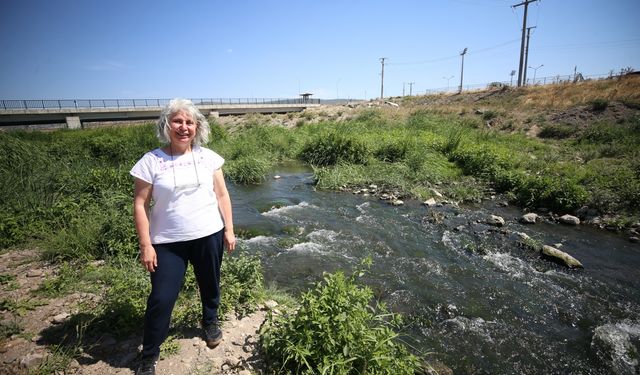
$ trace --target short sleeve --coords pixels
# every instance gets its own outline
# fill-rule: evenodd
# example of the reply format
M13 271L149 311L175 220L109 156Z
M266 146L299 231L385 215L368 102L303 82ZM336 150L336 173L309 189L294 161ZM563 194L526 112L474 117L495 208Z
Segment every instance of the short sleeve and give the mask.
M225 162L225 159L214 151L207 148L201 148L202 151L206 158L206 162L210 168L214 171L215 171L221 168Z
M154 169L154 158L151 153L147 153L134 165L130 171L131 175L144 181L151 184L153 183Z
M216 170L220 169L223 165L225 161L223 157L216 153L212 151L212 161L213 169Z

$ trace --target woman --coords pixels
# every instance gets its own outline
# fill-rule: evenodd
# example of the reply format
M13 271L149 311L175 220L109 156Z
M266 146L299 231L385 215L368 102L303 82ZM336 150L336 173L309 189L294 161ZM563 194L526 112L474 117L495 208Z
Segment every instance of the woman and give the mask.
M174 99L163 109L157 123L157 136L164 145L145 154L129 172L135 177L134 208L134 221L139 240L141 263L150 274L152 290L148 299L144 321L144 331L142 359L138 374L154 374L160 346L167 336L172 310L182 285L188 262L192 263L199 287L202 305L202 322L205 340L210 349L215 347L222 341L222 333L219 327L217 312L220 301L219 280L224 246L230 252L234 250L236 243L233 227L231 203L222 172L223 158L211 150L201 146L208 141L209 129L208 122L190 100Z

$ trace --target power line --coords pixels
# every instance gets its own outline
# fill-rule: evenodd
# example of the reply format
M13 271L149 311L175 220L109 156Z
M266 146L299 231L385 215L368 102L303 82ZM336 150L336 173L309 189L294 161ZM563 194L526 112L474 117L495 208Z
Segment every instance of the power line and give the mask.
M580 43L567 44L547 45L542 45L537 47L537 49L558 48L572 48L595 47L617 47L635 44L640 43L640 39L625 39L627 40L609 41L594 42Z
M387 65L391 66L412 65L416 65L425 64L449 60L458 59L459 54L455 55L427 60L408 62L391 63L387 63ZM520 39L513 39L508 41L484 48L478 49L468 53L469 54L475 54L484 52L499 48L513 43L518 41Z

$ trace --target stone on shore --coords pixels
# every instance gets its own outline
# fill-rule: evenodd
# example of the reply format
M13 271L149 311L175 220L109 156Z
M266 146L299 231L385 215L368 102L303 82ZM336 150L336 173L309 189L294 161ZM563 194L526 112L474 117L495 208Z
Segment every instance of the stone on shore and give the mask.
M422 203L429 207L435 206L437 203L434 198L431 198Z
M559 221L564 224L571 225L578 225L580 224L580 220L578 217L566 214L559 218Z
M579 261L570 255L558 249L548 245L543 245L541 252L543 256L551 260L564 265L570 268L583 268L583 266L580 261Z
M435 189L434 190L433 188L429 190L433 193L434 197L435 196L439 198L442 198L443 196L440 192Z

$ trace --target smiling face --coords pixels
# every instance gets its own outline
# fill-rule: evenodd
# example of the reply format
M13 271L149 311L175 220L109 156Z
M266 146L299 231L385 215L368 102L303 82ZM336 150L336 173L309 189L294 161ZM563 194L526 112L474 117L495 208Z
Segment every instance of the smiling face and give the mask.
M169 136L172 146L180 150L186 150L192 144L197 132L197 123L189 114L183 111L179 111L170 118L169 125Z

